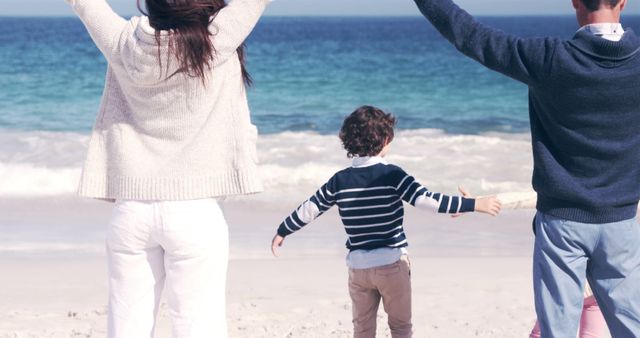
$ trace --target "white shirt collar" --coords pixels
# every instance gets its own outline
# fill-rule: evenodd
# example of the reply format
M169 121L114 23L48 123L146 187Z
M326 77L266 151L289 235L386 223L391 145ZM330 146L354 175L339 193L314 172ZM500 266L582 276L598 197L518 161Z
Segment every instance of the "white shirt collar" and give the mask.
M624 29L620 23L597 23L593 24L589 24L582 27L577 31L587 31L595 35L611 41L619 41L622 37L624 33Z
M388 164L386 160L383 158L379 156L373 156L369 157L368 156L364 157L355 157L353 158L352 167L357 168L366 167L371 166L377 164Z

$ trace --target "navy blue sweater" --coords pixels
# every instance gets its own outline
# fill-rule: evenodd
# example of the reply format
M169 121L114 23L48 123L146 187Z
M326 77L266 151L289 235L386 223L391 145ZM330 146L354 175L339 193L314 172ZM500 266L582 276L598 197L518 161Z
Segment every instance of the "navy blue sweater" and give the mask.
M373 165L362 167L350 167L337 173L310 198L300 206L279 225L278 234L285 237L301 229L336 204L348 237L346 245L349 250L368 250L385 247L397 248L408 246L403 227L404 208L403 201L415 206L441 213L459 213L475 211L475 200L456 196L449 196L429 191L399 167L383 163L378 163Z
M532 137L534 168L532 183L538 195L537 210L560 218L587 223L605 223L635 218L640 191L640 40L632 30L627 29L620 42L609 41L585 31L579 31L570 41L554 38L520 38L481 24L450 0L415 0L420 10L431 22L458 50L489 68L525 83L529 88L529 109Z

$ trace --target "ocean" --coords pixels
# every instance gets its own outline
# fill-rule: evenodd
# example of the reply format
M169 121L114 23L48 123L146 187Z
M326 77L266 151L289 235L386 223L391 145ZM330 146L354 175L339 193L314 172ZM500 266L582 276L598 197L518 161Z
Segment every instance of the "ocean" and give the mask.
M349 164L335 136L344 117L361 104L376 105L398 116L398 135L388 158L412 170L431 187L454 193L459 181L483 193L530 189L531 159L528 141L527 87L520 83L486 69L460 54L421 17L340 18L336 17L264 17L248 40L248 66L255 83L249 95L253 121L260 130L260 159L268 191L300 192L286 195L296 198L312 191L336 170ZM106 63L77 18L18 18L0 17L0 196L46 196L74 193L88 138L102 93ZM480 17L481 22L520 36L553 36L570 38L578 28L574 17ZM640 27L640 17L626 17L623 21L626 27Z

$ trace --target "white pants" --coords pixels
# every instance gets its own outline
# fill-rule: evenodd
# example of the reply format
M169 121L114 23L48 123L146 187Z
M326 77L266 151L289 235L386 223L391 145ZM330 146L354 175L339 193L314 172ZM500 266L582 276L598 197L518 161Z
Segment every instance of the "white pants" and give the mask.
M173 331L173 338L227 338L225 303L226 281L228 258L228 227L216 200L211 199L186 201L117 201L107 230L107 250L109 282L108 338L136 338L153 337L161 293L165 289Z

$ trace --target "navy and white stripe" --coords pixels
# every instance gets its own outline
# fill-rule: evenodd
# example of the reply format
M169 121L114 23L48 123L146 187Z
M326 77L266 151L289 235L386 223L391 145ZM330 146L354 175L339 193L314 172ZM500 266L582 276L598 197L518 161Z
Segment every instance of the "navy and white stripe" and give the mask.
M281 224L278 230L279 234L284 237L300 229L321 215L329 209L335 204L335 199L334 194L327 190L327 183L320 188L310 199L306 201L288 217Z
M337 173L311 197L282 222L278 230L278 235L287 236L299 230L321 215L333 206L337 205L346 232L349 237L346 245L349 250L363 249L368 250L384 247L397 248L407 246L407 240L403 229L404 201L416 207L436 212L453 214L474 211L475 200L456 196L450 196L431 192L397 166L390 165L379 158L371 158L376 162L372 165L348 168Z

